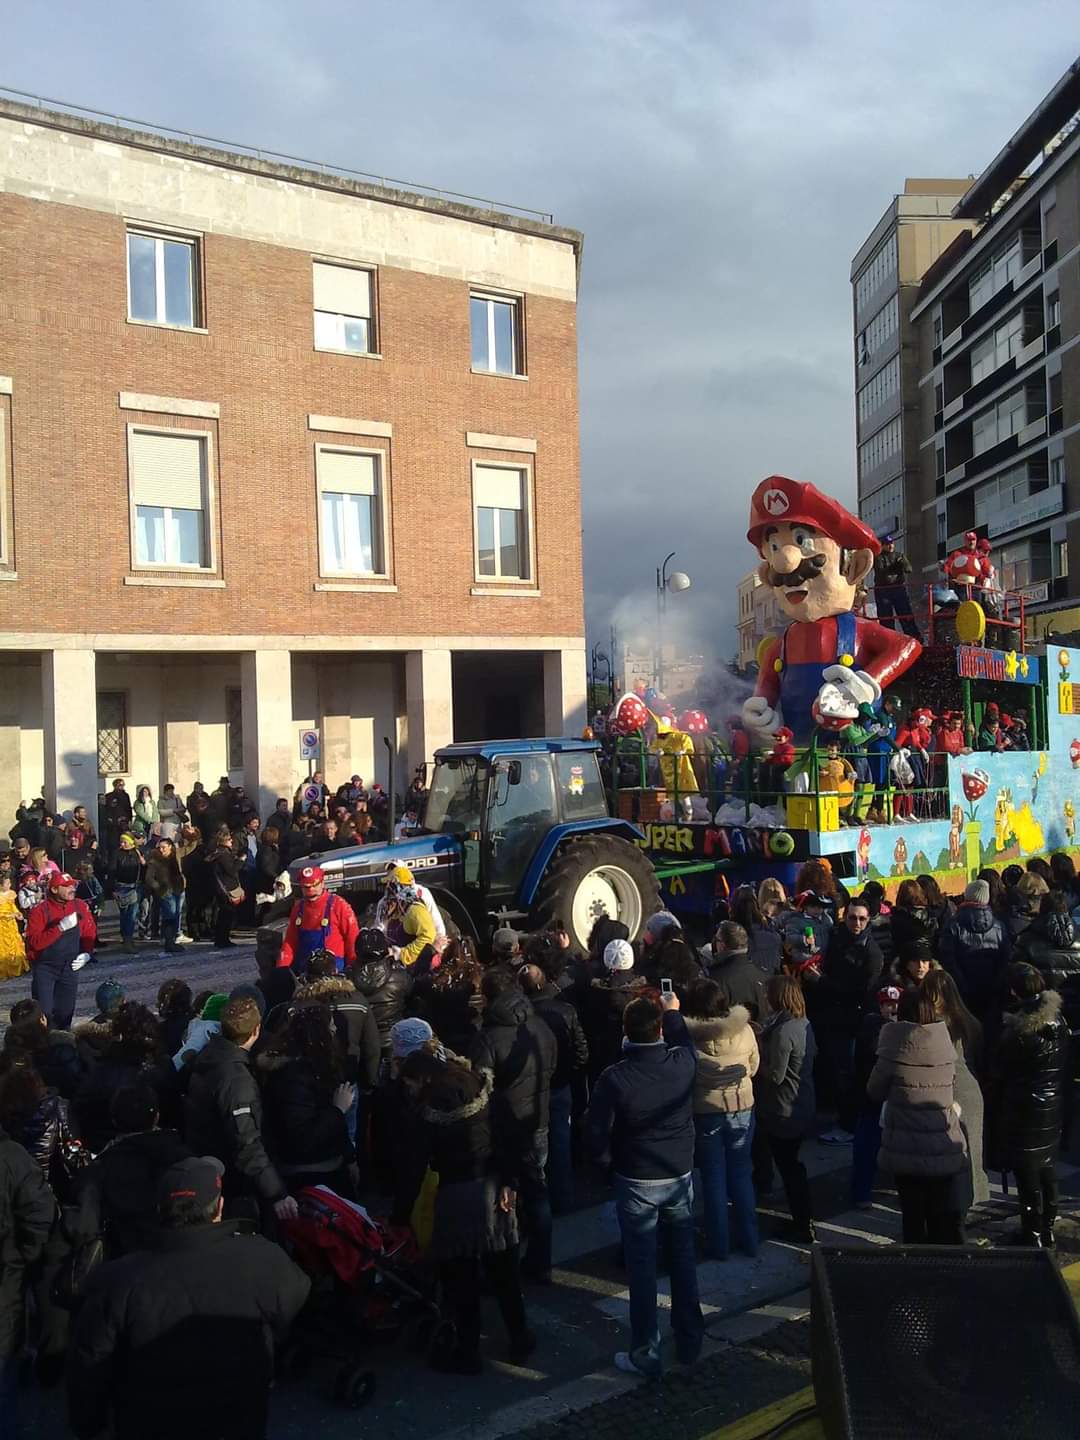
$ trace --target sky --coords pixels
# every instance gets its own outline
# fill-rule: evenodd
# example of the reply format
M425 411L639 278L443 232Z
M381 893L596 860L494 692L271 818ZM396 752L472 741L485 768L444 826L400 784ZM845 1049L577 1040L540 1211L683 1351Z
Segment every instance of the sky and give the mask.
M656 567L670 550L694 583L670 603L668 623L721 657L734 653L735 583L757 560L745 539L749 493L769 473L791 474L855 503L850 260L908 176L978 175L1076 56L1060 3L965 0L876 4L810 0L532 0L190 0L179 8L126 0L55 0L6 9L0 82L17 89L204 134L543 210L586 235L579 310L583 518L587 613L591 640L652 612Z

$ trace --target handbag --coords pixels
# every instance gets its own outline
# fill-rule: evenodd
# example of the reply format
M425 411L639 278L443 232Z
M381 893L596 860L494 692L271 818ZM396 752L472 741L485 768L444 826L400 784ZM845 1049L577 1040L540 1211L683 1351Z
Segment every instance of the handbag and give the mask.
M410 1214L410 1224L419 1250L424 1253L430 1249L433 1235L436 1199L439 1183L439 1175L428 1166Z
M245 892L240 886L226 890L225 894L230 903L234 906L238 906L244 903L245 897Z

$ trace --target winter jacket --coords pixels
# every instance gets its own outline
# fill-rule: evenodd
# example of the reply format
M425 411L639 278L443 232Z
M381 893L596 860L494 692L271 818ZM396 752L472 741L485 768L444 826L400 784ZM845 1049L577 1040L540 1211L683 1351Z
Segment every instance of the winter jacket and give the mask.
M571 1084L575 1077L587 1069L589 1058L588 1045L580 1019L574 1007L561 997L562 993L557 985L551 984L540 994L531 997L534 1013L548 1026L556 1040L557 1060L551 1079L551 1089L560 1090Z
M49 1093L44 1096L32 1115L25 1121L20 1130L10 1128L8 1134L23 1146L40 1167L45 1178L53 1184L55 1190L66 1182L61 1153L62 1147L72 1142L74 1136L69 1116L67 1102L54 1093Z
M606 973L603 978L593 978L584 989L579 1009L589 1051L589 1083L594 1084L607 1067L618 1062L622 1053L623 1027L623 1013L628 1003L642 994L646 987L644 978L632 970Z
M268 1155L262 1136L262 1099L251 1071L249 1054L220 1034L212 1037L193 1063L186 1102L186 1139L194 1154L214 1154L225 1166L224 1189L226 1194L252 1194L270 1204L284 1197L286 1188Z
M316 979L301 980L294 991L292 1003L294 1007L309 1004L324 1004L330 1009L344 1062L344 1078L364 1091L371 1090L377 1082L382 1045L377 1024L370 1004L345 976L330 976Z
M1080 936L1072 916L1065 914L1049 913L1035 918L1030 926L1021 936L1014 951L1014 960L1030 964L1040 971L1047 985L1059 991L1063 1000L1063 1015L1071 1031L1080 1029Z
M880 1102L872 1100L867 1096L867 1086L877 1060L877 1050L881 1031L888 1022L876 1006L864 1014L855 1041L851 1100L854 1107L858 1110L878 1115L881 1108Z
M71 1099L82 1083L84 1068L76 1042L76 1036L67 1031L50 1029L44 1036L44 1042L32 1048L21 1045L15 1032L10 1029L5 1033L3 1051L5 1058L18 1059L31 1064L48 1088L54 1090L65 1099Z
M323 1177L341 1169L353 1157L344 1114L332 1101L333 1089L321 1081L308 1060L274 1053L263 1053L254 1063L262 1082L264 1113L263 1124L265 1141L282 1176L300 1183L316 1183L315 1176ZM304 1180L304 1172L308 1172L313 1178Z
M878 1059L867 1085L869 1099L883 1103L880 1165L895 1175L941 1178L959 1174L967 1164L964 1138L954 1093L956 1062L954 1045L944 1021L926 1025L897 1020L884 1026L879 1039Z
M768 977L780 971L783 953L783 941L779 931L768 925L763 926L755 925L749 928L749 957L752 963Z
M756 1020L764 1013L766 975L752 960L748 950L730 950L717 953L705 961L705 975L724 986L730 1004L744 1006L748 1011L752 1020Z
M118 1440L190 1440L196 1408L201 1440L262 1440L266 1433L268 1392L273 1378L273 1352L309 1295L310 1281L278 1245L226 1223L159 1231L150 1247L103 1266L93 1274L75 1325L69 1352L68 1391L70 1421L79 1439L98 1435L111 1420Z
M872 914L867 930L870 938L877 948L881 957L881 971L887 971L895 956L896 952L892 924L893 907L884 901L878 914ZM838 923L837 930L842 927Z
M403 965L410 966L420 960L427 948L433 945L437 937L437 929L428 907L421 901L410 906L402 919L402 927L408 940L400 949L399 959Z
M603 1072L593 1089L586 1119L588 1142L592 1155L599 1163L610 1163L616 1174L632 1180L674 1179L690 1173L694 1163L695 1132L693 1114L697 1060L687 1025L678 1012L668 1010L663 1016L661 1040L653 1044L628 1045L621 1059Z
M117 1134L111 1116L112 1100L119 1091L144 1083L155 1092L160 1110L167 1104L175 1084L175 1075L168 1060L135 1061L107 1052L89 1072L74 1098L73 1106L80 1136L94 1155L100 1153Z
M157 1229L157 1190L159 1178L172 1164L190 1154L188 1147L174 1130L157 1129L116 1137L75 1180L70 1203L63 1211L63 1232L72 1245L103 1238L109 1260L145 1246Z
M927 907L919 906L910 908L895 906L891 909L890 922L893 956L898 960L904 947L919 939L927 939L932 946L936 945L939 928L937 917L933 915Z
M281 846L271 844L265 841L259 841L256 858L256 870L257 884L260 892L273 895L277 878L286 867L281 851Z
M352 968L353 985L368 1003L379 1033L381 1050L386 1054L390 1049L390 1030L404 1016L406 1003L412 989L412 978L407 968L390 955L368 959Z
M146 892L159 899L169 895L180 895L185 888L183 875L175 852L167 857L159 851L154 851L148 857L144 869L143 882Z
M349 966L354 962L359 926L356 915L350 904L339 895L331 895L328 907L325 893L312 900L299 899L294 905L286 928L277 965L283 968L294 964L301 929L322 929L324 933L318 948L327 949Z
M856 935L843 923L833 929L821 962L821 978L807 985L808 1008L815 1029L827 1028L856 1033L869 999L879 983L883 966L883 956L868 926L861 935Z
M755 1087L755 1105L757 1121L765 1134L790 1139L804 1137L814 1128L816 1111L813 1068L816 1055L816 1044L808 1019L792 1017L787 1011L779 1011L769 1017L758 1037L760 1061Z
M753 1078L759 1067L759 1051L756 1037L750 1023L749 1011L743 1005L733 1005L726 1016L713 1018L685 1017L685 1023L696 1052L697 1066L693 1108L695 1114L734 1113L751 1109L754 1103Z
M73 948L72 960L80 951L92 952L97 938L97 926L85 902L75 899L64 903L50 895L30 911L27 917L25 940L28 959L32 966L42 959L55 957ZM62 922L73 913L76 917L76 926L66 930L61 928Z
M942 929L938 944L938 957L942 965L953 977L967 1006L980 1018L997 1004L1001 973L1009 958L1010 946L1002 923L989 907L963 901L953 917Z
M993 1086L993 1130L991 1153L994 1165L1011 1171L1024 1160L1040 1165L1053 1163L1060 1143L1068 1072L1069 1031L1062 1017L1062 997L1052 990L1046 990L1004 1016L995 1059Z
M114 882L123 885L137 885L141 883L144 867L139 854L136 850L117 850L112 863L111 872Z
M40 1257L48 1240L55 1215L55 1201L40 1167L23 1147L0 1130L0 1362L10 1359L20 1347L23 1334L24 1296L27 1273Z
M469 1057L475 1069L492 1073L495 1100L505 1106L513 1128L525 1138L548 1127L550 1088L558 1057L558 1046L550 1027L535 1014L529 1001L518 990L508 990L497 996L485 1010L482 1027L474 1042Z

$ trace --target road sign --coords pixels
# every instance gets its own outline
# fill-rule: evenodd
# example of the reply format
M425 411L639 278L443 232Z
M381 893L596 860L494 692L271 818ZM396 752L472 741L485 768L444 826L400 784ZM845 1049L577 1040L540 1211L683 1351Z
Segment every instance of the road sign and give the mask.
M320 739L319 732L311 729L300 732L300 759L305 760L318 758L320 746Z

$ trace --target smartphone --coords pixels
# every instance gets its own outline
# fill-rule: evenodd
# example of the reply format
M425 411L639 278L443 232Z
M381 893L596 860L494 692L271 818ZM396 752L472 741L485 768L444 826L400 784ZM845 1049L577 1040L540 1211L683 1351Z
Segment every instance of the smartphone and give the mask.
M662 978L660 981L660 986L661 994L672 994L672 982L670 978Z

